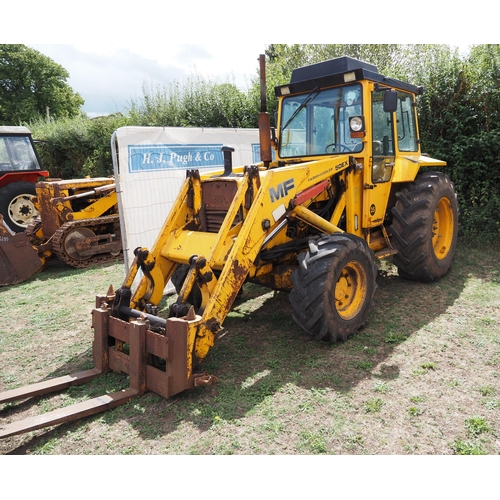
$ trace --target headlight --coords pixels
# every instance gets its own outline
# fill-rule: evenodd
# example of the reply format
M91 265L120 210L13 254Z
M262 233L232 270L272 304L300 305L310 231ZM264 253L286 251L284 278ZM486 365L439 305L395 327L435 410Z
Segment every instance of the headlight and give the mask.
M349 122L350 128L352 132L360 132L364 130L364 121L362 116L354 116L350 118Z

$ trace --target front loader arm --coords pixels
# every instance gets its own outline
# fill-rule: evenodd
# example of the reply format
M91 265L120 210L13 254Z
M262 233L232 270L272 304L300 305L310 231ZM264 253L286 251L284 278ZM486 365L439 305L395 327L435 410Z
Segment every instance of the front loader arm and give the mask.
M185 302L195 285L200 289L202 300L189 324L188 339L188 367L192 369L192 355L200 362L206 355L250 272L255 273L259 254L273 232L287 224L286 218L297 218L323 232L340 231L335 224L322 218L306 208L310 200L328 188L332 175L348 169L353 160L346 156L334 160L323 160L275 169L261 170L256 166L245 167L243 175L200 179L194 172L189 174L151 251L143 248L136 250L136 258L122 287L129 290L140 268L144 274L130 302L130 308L144 312L148 304L159 305L166 284L179 264L189 264L189 269L177 302ZM212 183L211 188L229 189L234 191L224 219L218 231L201 231L206 224L202 220L202 213L210 203L204 197L204 185ZM186 314L186 309L179 308L182 314Z

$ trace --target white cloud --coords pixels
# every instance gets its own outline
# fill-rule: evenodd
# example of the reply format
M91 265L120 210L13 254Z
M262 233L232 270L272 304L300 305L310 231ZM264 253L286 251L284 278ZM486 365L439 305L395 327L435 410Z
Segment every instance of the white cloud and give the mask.
M195 74L218 81L231 81L243 88L249 87L252 78L257 75L257 57L265 48L265 44L256 43L231 47L225 44L191 44L147 45L87 44L79 43L74 45L60 44L30 44L31 47L46 55L65 68L70 74L68 84L85 99L83 109L91 116L124 111L132 99L136 99L142 97L142 88L145 82L149 85L165 85L174 81L178 81Z

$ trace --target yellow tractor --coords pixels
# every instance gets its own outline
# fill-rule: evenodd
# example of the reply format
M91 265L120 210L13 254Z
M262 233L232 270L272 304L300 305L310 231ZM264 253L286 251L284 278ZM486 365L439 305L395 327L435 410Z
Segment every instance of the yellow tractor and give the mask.
M265 100L265 63L261 55L260 164L233 167L229 160L224 171L201 175L197 170L188 170L186 180L152 248L136 248L134 260L120 288L97 297L93 317L94 338L93 351L95 366L92 370L0 394L0 403L44 393L84 382L108 370L130 374L129 389L3 427L1 437L64 422L120 405L150 389L166 398L190 388L214 383L216 378L200 369L243 285L248 281L279 290L288 291L295 321L309 335L318 340L344 341L366 323L376 289L377 259L392 256L401 276L410 280L437 281L450 270L457 242L458 212L455 189L446 174L428 169L445 167L446 163L421 153L415 100L422 88L381 75L373 65L346 56L293 70L290 82L277 87L277 128L272 130ZM166 319L156 314L168 280L172 279L179 293Z
M37 213L37 217L27 225L24 233L14 234L5 224L0 222L0 285L10 285L23 281L42 268L49 257L53 255L72 267L81 268L122 258L122 247L115 179L102 177L68 180L50 179L36 183L36 197L30 197L30 201Z

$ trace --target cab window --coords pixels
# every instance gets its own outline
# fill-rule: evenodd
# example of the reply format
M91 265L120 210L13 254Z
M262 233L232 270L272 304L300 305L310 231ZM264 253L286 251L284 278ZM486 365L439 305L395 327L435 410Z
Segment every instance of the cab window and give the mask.
M402 152L414 152L418 151L418 141L415 116L416 109L415 108L413 95L403 92L398 92L398 106L396 114L397 123L398 145L398 150Z
M387 182L391 179L394 163L394 139L392 113L384 111L384 92L374 91L372 94L372 166L371 171L373 183Z
M354 84L338 88L322 90L315 90L308 94L296 95L288 97L283 100L280 124L280 158L286 158L313 155L315 156L361 152L363 145L360 137L351 137L349 125L350 116L362 115L362 98L361 85Z

